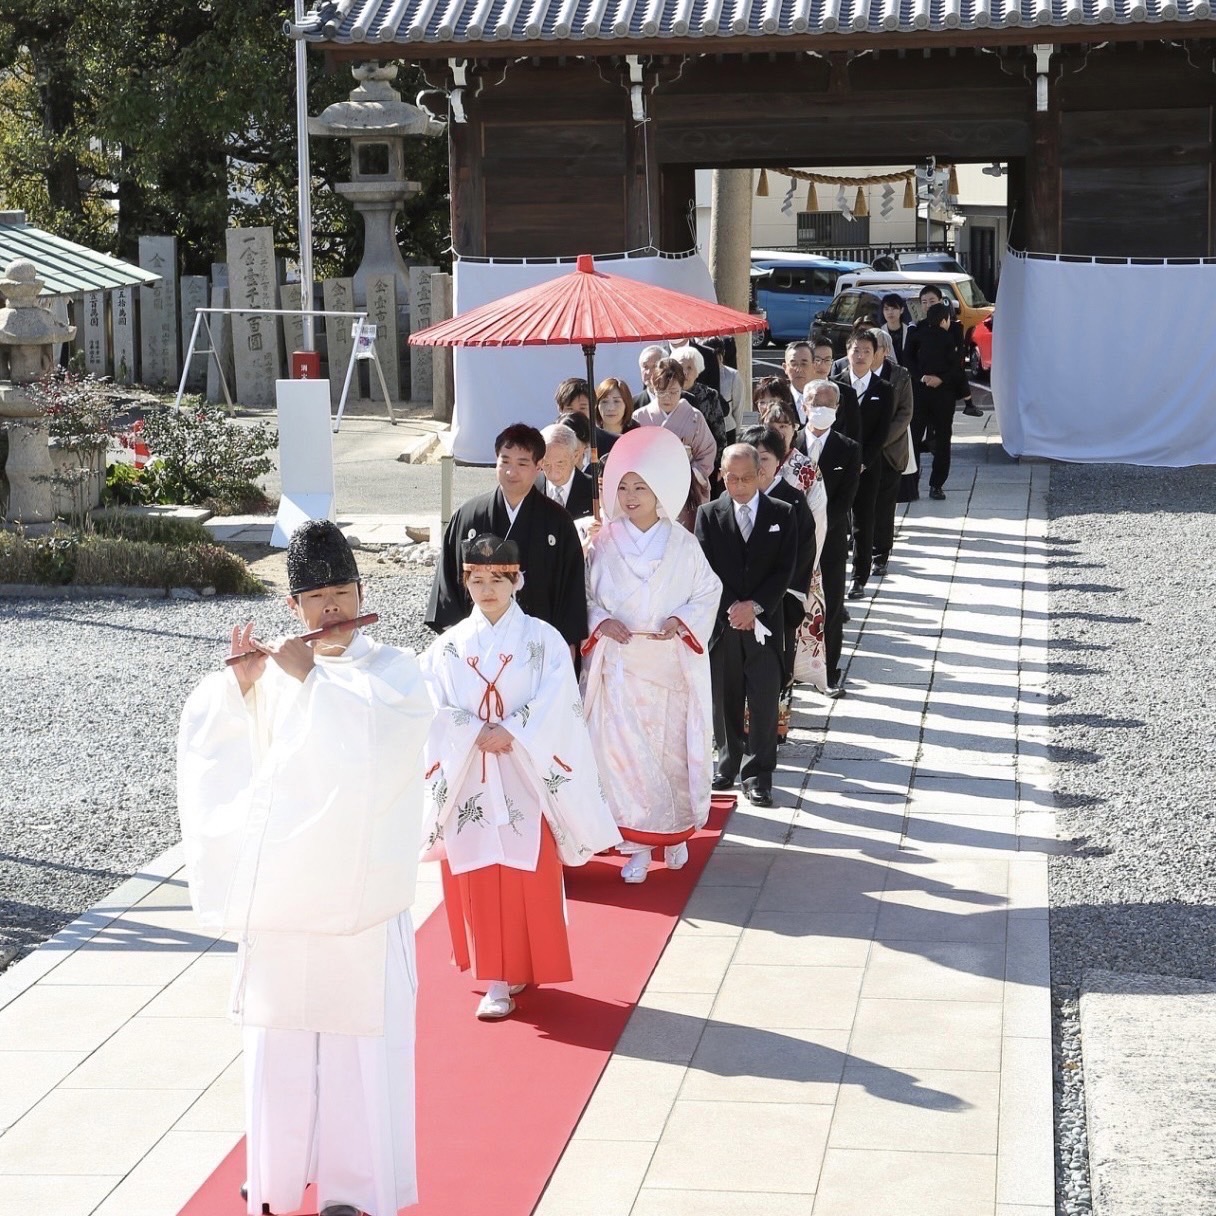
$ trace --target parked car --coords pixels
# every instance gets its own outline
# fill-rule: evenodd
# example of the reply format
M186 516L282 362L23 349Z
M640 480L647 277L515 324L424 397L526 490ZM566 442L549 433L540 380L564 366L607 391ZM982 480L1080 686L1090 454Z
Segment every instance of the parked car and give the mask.
M991 374L994 312L972 330L971 341L968 351L968 374L972 379Z
M985 297L973 278L965 273L937 272L882 272L869 270L842 274L837 281L837 291L853 287L863 287L880 295L911 284L918 290L924 286L931 285L939 289L950 302L955 316L960 323L969 342L973 328L991 315L994 307Z
M813 316L828 306L834 296L839 278L848 272L866 268L864 263L831 260L812 255L759 250L752 253L753 281L756 308L766 314L768 329L753 342L758 346L770 343L784 344L806 338Z
M923 273L930 272L966 273L965 269L951 253L939 251L913 251L905 250L888 252L875 257L871 263L872 269L887 272L891 271Z
M870 288L846 288L839 292L828 307L816 315L812 323L810 333L815 335L824 334L830 338L835 357L843 357L848 336L858 321L864 319L874 326L883 325L882 296L893 293L900 295L904 300L909 318L913 323L923 319L924 313L918 296L919 286L903 284L876 291Z

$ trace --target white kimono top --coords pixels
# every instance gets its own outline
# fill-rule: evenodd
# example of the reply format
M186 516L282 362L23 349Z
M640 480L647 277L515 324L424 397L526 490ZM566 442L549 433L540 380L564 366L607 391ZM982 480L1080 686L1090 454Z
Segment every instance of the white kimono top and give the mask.
M239 934L241 946L232 1013L247 1025L362 1035L382 1034L387 922L411 906L415 892L423 801L421 752L434 713L414 653L378 644L358 631L342 656L317 656L314 669L302 683L271 663L245 698L232 671L208 675L185 702L178 739L178 802L192 903L205 928Z
M712 774L712 697L708 645L723 588L694 536L663 518L644 534L620 516L603 526L588 552L586 574L592 647L583 678L586 717L613 813L623 828L668 834L703 826L708 815ZM681 620L688 635L665 641L634 636L625 646L595 632L606 619L614 618L632 631L658 632L669 616Z
M620 843L620 834L605 801L566 641L553 627L512 605L493 625L476 606L468 618L445 631L420 658L438 711L426 747L427 804L424 825L426 858L445 858L455 875L495 864L522 870L534 870L538 862L541 815L548 821L563 864L580 866L596 853ZM497 755L482 752L473 743L486 722L502 723L516 741L511 752Z

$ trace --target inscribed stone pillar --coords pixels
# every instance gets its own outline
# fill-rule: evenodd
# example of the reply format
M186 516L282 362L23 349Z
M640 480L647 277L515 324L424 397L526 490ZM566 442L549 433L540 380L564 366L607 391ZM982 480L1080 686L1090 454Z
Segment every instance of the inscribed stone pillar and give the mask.
M342 388L353 346L352 331L353 317L325 317L325 326L331 402L336 405L340 400ZM324 310L329 311L354 312L353 294L353 280L349 278L325 280L322 285ZM353 374L347 400L359 399L359 376Z
M447 347L430 348L432 364L432 416L437 420L451 422L454 406L454 369L452 348ZM430 298L431 324L451 318L453 310L453 287L451 274L438 273L430 276Z
M416 332L431 324L431 276L439 271L437 266L409 267L410 313L410 332ZM430 347L410 347L409 351L410 369L410 400L419 402L432 400L433 355Z
M299 313L282 317L283 331L286 352L289 359L292 352L304 350L303 317ZM302 299L302 284L298 282L283 282L280 286L281 308L288 309L299 307Z
M114 378L116 383L128 385L137 381L139 370L136 354L136 325L134 305L134 290L128 286L111 291L111 311L113 343Z
M231 316L212 314L209 319L214 356L207 356L206 375L206 400L212 403L224 403L225 399L219 373L221 368L230 393L235 393L233 349ZM213 286L211 290L211 307L221 309L229 307L229 288L222 286ZM207 344L206 330L199 336L203 344Z
M230 285L229 278L229 269L227 263L211 263L211 284L213 288L220 287L228 289Z
M396 401L400 395L400 368L396 298L396 278L390 274L376 274L367 279L367 302L368 320L377 326L376 352L389 391ZM369 380L372 400L380 400L382 395L378 378L373 371Z
M141 371L142 382L152 385L177 385L180 371L178 352L177 257L177 238L165 236L144 236L139 238L139 263L141 267L161 276L157 282L139 288Z
M182 276L180 283L181 330L182 359L185 359L196 318L196 310L207 306L208 292L208 282L206 276ZM207 381L207 355L195 353L186 372L186 391L193 393L203 392ZM196 341L196 351L207 349L206 331L200 324L200 332Z
M236 385L235 398L241 404L251 407L268 407L275 405L275 381L283 376L280 354L280 328L277 317L257 315L257 311L278 308L272 228L263 228L229 229L226 235L232 307L254 311L234 314L231 322Z
M101 378L109 373L108 359L109 347L108 328L106 322L106 299L103 291L85 293L84 300L82 328L85 342L85 366L88 373Z

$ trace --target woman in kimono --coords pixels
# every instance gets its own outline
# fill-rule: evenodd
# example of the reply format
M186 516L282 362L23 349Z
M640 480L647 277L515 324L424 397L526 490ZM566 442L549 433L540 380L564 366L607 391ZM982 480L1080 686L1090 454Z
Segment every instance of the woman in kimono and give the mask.
M488 985L476 1013L481 1020L499 1020L515 1010L514 996L527 985L566 982L573 978L564 913L562 865L582 865L598 852L620 843L620 836L602 793L567 643L554 628L520 610L513 597L523 582L516 544L485 533L463 545L463 583L474 605L470 616L437 638L420 660L438 712L425 753L428 800L424 824L426 859L441 859L445 906L457 965Z
M634 412L633 419L642 427L661 427L673 433L681 442L692 472L690 487L684 506L675 518L691 533L698 507L709 499L711 482L716 472L717 444L704 417L693 404L682 396L685 374L680 362L665 357L657 365L652 374L654 401Z
M687 499L691 471L679 440L665 429L643 428L621 437L606 462L603 501L605 521L589 549L586 568L590 636L584 646L584 699L587 721L610 806L625 843L618 848L629 857L621 875L627 884L645 881L655 847L663 847L667 868L678 869L688 861L687 839L707 821L712 773L712 702L708 645L721 595L721 584L694 537L672 523Z
M778 475L790 485L804 494L815 521L816 547L810 582L805 594L805 614L796 634L796 647L793 659L793 682L808 682L820 692L825 692L828 686L824 634L826 616L820 561L824 540L827 534L827 497L825 485L816 463L792 445L795 436L799 434L793 408L780 404L770 404L763 415L764 425L778 433L789 446L785 457L778 468ZM784 721L787 731L792 702L792 683L784 690L779 718L779 732Z

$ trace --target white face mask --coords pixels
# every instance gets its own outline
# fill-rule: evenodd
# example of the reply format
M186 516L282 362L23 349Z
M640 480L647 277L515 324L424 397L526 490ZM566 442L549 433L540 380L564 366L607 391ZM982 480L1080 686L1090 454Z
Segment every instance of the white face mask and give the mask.
M835 408L819 406L810 411L809 420L811 426L817 430L825 430L830 428L836 420L837 412Z

